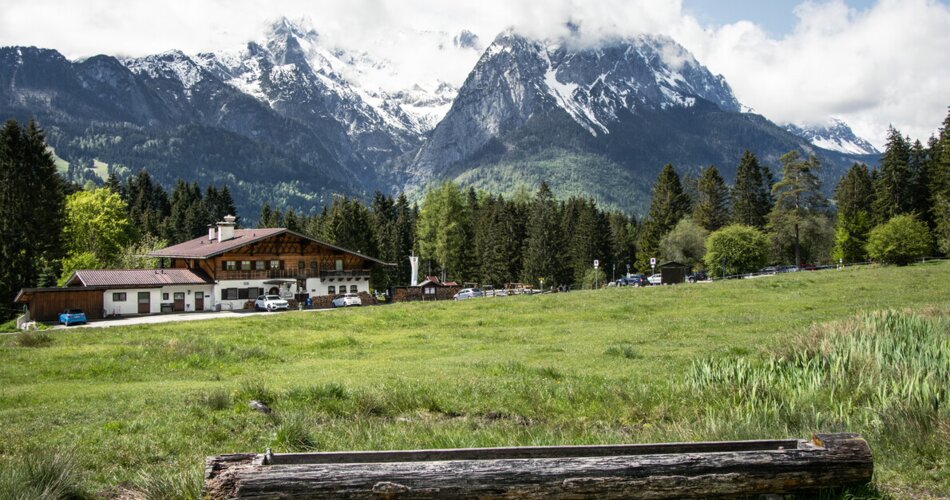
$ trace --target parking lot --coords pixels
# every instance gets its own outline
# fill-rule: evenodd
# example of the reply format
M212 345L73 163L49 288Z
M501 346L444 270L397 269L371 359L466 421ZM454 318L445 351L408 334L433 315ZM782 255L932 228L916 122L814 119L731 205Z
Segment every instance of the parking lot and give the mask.
M198 312L171 314L149 315L98 320L82 325L68 326L70 330L82 328L106 328L110 327L165 323L172 322L235 318L256 315L270 315L281 314L281 312L259 312L251 310L245 311ZM333 309L308 309L307 312L314 312L329 311ZM68 329L62 325L54 325L51 329Z

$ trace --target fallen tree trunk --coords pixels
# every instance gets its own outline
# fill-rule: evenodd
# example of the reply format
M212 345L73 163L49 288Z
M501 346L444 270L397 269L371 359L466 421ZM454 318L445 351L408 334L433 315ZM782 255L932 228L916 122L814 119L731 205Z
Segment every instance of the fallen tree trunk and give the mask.
M869 483L873 470L871 452L865 440L856 434L821 434L810 440L792 440L590 446L533 447L400 451L222 455L206 460L205 493L212 498L235 498L246 499L330 497L337 498L473 498L496 497L523 498L653 498L728 497L772 493L788 493Z

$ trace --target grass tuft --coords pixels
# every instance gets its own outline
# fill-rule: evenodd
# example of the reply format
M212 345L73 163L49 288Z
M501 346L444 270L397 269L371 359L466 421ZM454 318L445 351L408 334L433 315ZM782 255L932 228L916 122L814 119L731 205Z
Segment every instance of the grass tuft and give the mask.
M607 348L604 352L605 356L616 357L621 357L627 359L638 359L640 356L635 347L629 344L620 344L618 345L613 345Z
M202 497L203 479L200 469L183 467L155 470L140 473L134 485L134 492L130 492L128 496L152 500L196 500Z
M81 479L72 452L58 452L40 451L24 454L19 460L0 469L0 498L15 500L53 500L90 498L81 486Z
M48 347L53 344L54 338L47 333L38 331L22 331L16 334L16 344L21 347L32 348L37 348Z

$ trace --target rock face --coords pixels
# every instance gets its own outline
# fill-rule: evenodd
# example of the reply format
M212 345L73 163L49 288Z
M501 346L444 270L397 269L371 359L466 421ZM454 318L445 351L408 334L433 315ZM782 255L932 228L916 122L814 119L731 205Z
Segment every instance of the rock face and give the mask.
M714 163L730 181L741 153L748 148L768 163L792 149L820 155L832 180L859 155L876 152L841 123L823 133L799 128L784 129L760 116L744 112L725 79L713 74L671 38L651 35L604 40L592 47L573 37L538 41L507 30L483 50L478 36L465 30L455 34L428 32L421 39L436 53L480 57L461 87L442 81L399 83L398 67L383 58L333 47L305 24L280 19L263 38L232 53L203 53L192 56L176 51L124 60L106 55L71 62L54 50L20 47L0 48L0 114L23 121L36 117L59 157L88 169L69 169L75 180L104 176L91 168L95 159L123 175L145 168L162 183L169 185L177 179L230 185L242 214L256 214L261 203L315 211L335 193L365 197L374 190L418 192L430 183L448 179L496 192L509 192L547 180L558 195L589 195L604 204L636 213L644 211L654 177L664 163L672 163L684 174Z

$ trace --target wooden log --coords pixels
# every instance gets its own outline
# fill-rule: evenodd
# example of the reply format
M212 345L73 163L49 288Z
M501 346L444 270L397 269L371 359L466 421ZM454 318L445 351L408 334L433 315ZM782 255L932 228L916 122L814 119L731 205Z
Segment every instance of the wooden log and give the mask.
M754 441L634 445L541 447L259 455L251 454L214 456L207 460L205 491L210 498L264 499L269 498L310 498L314 497L427 499L432 498L637 498L650 499L742 496L772 493L789 493L869 483L874 468L868 444L856 434L819 434L811 440Z

